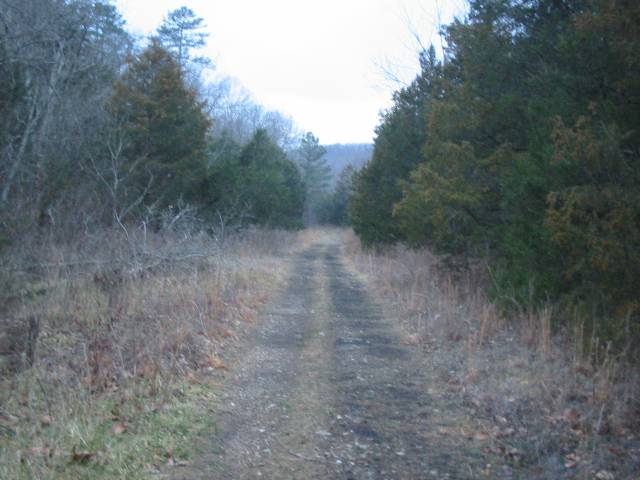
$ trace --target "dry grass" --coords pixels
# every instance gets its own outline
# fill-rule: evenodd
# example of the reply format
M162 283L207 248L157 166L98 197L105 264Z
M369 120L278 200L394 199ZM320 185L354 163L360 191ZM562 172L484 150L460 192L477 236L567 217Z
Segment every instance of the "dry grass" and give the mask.
M179 455L186 456L184 437L204 428L201 420L186 425L190 418L197 419L204 404L193 399L213 394L202 372L226 368L229 347L250 327L260 309L287 274L285 256L301 243L295 234L284 232L245 231L220 243L205 234L174 230L157 233L109 230L63 242L45 238L23 243L3 258L4 303L0 327L0 478L136 478ZM196 396L184 394L196 388Z
M365 276L382 298L392 303L394 312L406 328L408 342L419 342L427 352L441 384L433 387L449 391L452 398L461 402L476 419L476 425L468 427L485 443L485 453L498 464L507 465L507 470L492 470L488 477L617 479L640 478L640 442L638 438L640 411L640 379L638 367L624 362L595 339L584 339L583 323L577 319L562 322L574 327L557 331L552 330L555 313L551 305L504 318L484 294L487 279L481 265L454 274L427 251L413 251L397 246L379 254L363 251L353 234L345 233L347 253L355 268Z

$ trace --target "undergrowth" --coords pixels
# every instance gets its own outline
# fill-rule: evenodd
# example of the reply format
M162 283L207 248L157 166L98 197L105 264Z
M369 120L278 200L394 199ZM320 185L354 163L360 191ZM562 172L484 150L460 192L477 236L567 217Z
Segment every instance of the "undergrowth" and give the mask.
M415 251L398 245L381 252L363 251L355 235L344 232L347 255L356 270L360 272L382 298L393 306L391 314L398 317L408 333L404 343L419 345L427 352L430 368L436 369L440 388L470 411L477 423L472 426L460 425L442 434L454 434L483 442L485 454L495 460L487 465L487 478L578 478L602 480L640 478L640 372L637 364L620 354L614 354L607 344L585 333L586 319L578 316L558 322L561 312L550 304L505 315L485 296L490 280L486 267L479 263L464 270L452 271L442 260L425 250Z
M4 288L0 328L0 479L84 478L146 478L158 470L186 464L197 453L190 450L200 432L214 429L206 410L215 405L216 386L210 374L227 368L230 349L254 321L260 308L287 275L285 255L303 241L295 233L249 230L225 237L224 241L203 233L174 228L152 233L143 228L106 230L63 239L50 235L16 244L1 257Z

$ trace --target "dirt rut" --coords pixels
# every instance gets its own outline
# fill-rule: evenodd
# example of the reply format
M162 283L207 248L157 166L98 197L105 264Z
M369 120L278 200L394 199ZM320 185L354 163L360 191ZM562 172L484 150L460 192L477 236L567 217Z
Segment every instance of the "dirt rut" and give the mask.
M474 478L482 465L482 457L470 449L465 462L455 461L461 452L451 452L451 446L435 441L433 414L443 408L430 394L431 371L422 354L414 347L402 345L403 336L395 322L385 318L381 307L358 279L346 268L340 243L334 239L326 238L294 257L293 272L286 288L271 306L237 361L225 385L218 422L221 430L210 439L204 455L188 469L172 473L169 478L196 479L401 479Z

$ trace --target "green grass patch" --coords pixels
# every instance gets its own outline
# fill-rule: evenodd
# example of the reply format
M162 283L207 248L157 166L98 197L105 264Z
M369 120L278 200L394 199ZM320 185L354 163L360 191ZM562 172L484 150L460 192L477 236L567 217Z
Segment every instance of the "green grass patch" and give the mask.
M91 398L90 403L77 399L66 404L67 413L61 410L50 418L27 405L6 431L0 432L0 478L13 479L147 479L172 465L190 463L201 453L198 446L203 435L215 433L216 387L206 382L195 384L185 383L175 385L160 395L144 395L145 385L134 385L128 392L118 392Z

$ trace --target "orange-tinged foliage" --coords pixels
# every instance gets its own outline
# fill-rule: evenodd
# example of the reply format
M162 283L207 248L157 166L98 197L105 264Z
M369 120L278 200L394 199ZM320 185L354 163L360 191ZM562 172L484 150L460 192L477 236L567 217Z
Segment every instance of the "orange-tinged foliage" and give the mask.
M560 246L567 255L565 273L568 279L588 284L616 306L618 312L626 316L633 307L640 278L640 192L633 154L623 149L624 136L617 133L614 127L595 128L589 118L580 117L573 128L566 127L561 121L557 121L554 136L556 151L555 160L570 167L581 181L549 195L545 223L554 242Z
M640 2L627 0L503 0L470 0L468 14L442 29L447 41L446 60L427 65L430 81L411 84L418 91L409 100L420 121L411 142L420 142L421 159L403 172L396 168L400 163L397 157L377 155L361 176L355 197L355 231L368 244L377 241L371 232L381 222L371 214L377 204L393 202L392 217L384 222L395 240L407 240L414 246L429 246L443 255L486 256L493 268L493 291L506 305L533 305L553 299L594 312L621 337L613 317L626 318L640 328L636 299L640 290L640 37ZM375 152L393 152L397 156L408 150L404 137L386 135L395 125L393 116L385 116L379 129ZM391 197L380 187L395 167L393 186L401 185L401 193ZM399 92L393 109L406 107Z

